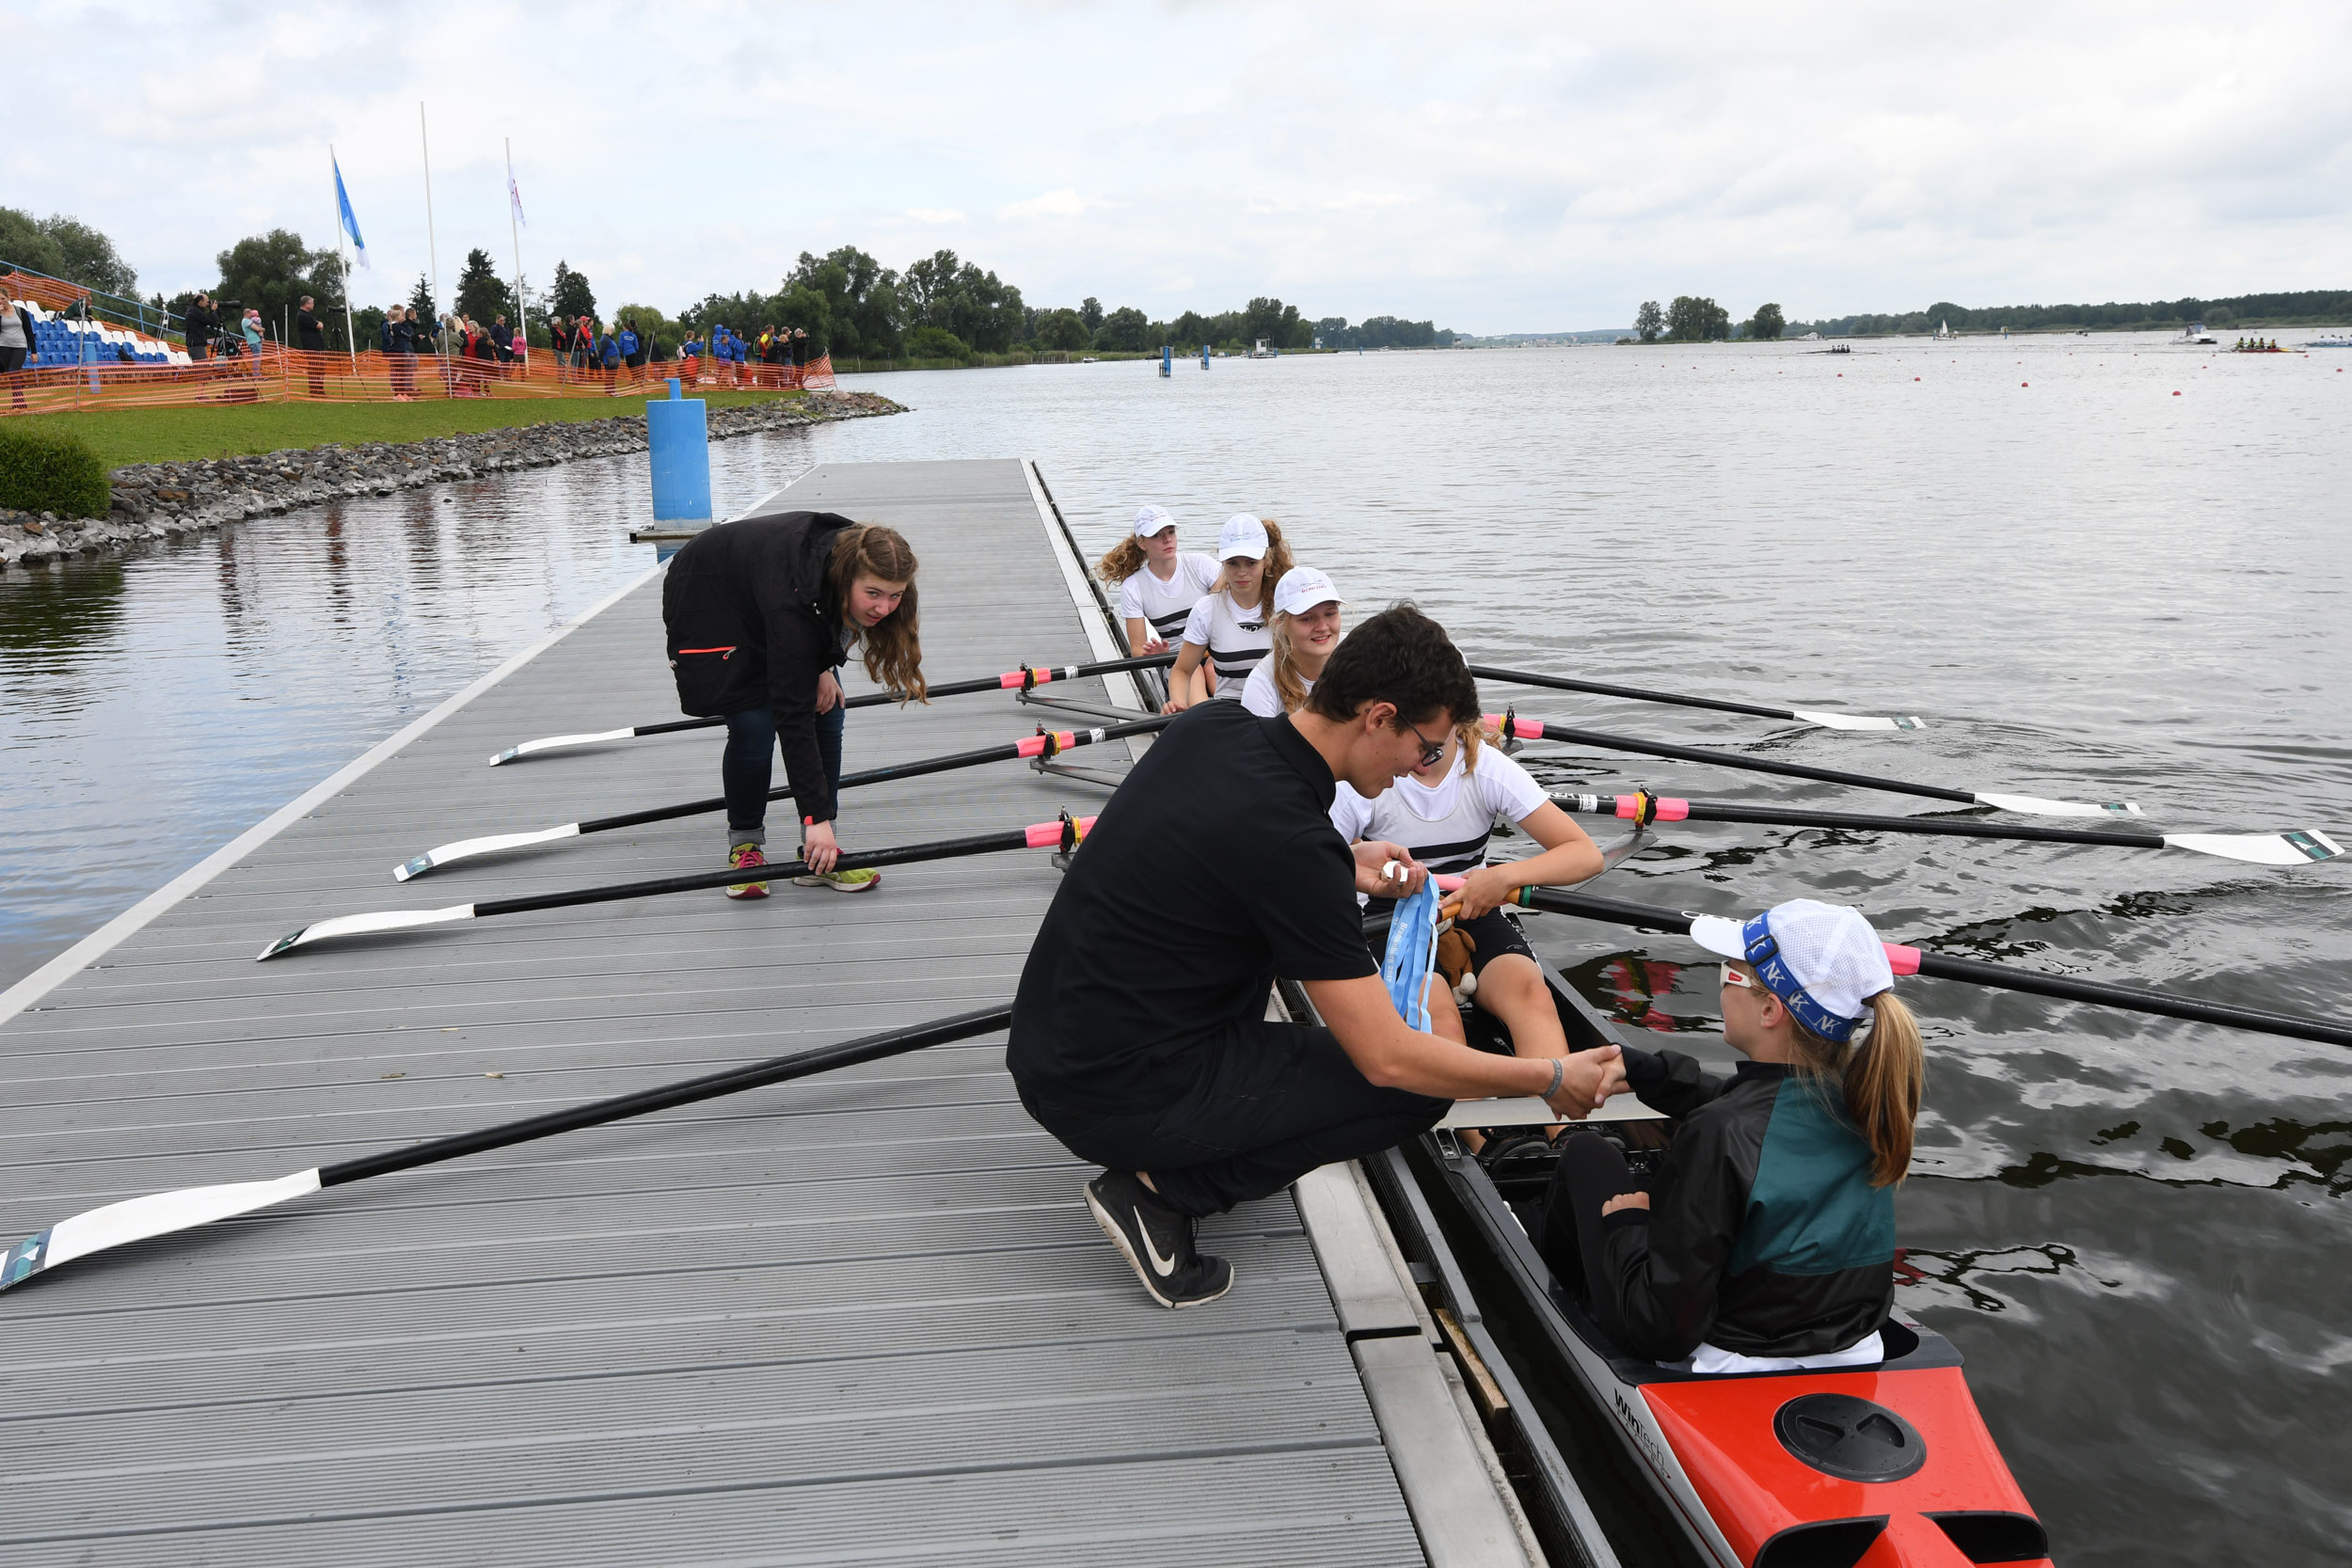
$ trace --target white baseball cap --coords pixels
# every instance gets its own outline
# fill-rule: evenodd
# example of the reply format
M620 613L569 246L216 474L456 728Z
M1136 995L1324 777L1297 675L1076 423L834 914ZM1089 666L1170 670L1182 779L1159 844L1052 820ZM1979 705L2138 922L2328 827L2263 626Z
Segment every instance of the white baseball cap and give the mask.
M1176 520L1167 509L1154 503L1139 508L1136 515L1134 532L1137 537L1150 537L1169 527L1175 526Z
M1284 573L1277 585L1274 597L1274 609L1278 613L1290 614L1325 603L1345 606L1328 575L1318 568L1296 566Z
M1270 549L1267 533L1262 520L1253 515L1241 514L1229 518L1220 531L1216 556L1221 561L1241 558L1262 561Z
M1882 941L1858 910L1807 899L1787 901L1745 922L1714 916L1694 917L1689 934L1708 951L1751 963L1760 978L1806 1029L1824 1039L1843 1044L1870 1012L1867 998L1893 988L1894 975Z

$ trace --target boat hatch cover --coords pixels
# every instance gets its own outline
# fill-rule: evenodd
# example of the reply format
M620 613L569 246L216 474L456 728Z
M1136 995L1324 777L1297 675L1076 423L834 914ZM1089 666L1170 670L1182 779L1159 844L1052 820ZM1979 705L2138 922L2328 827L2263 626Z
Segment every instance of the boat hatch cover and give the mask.
M1926 1445L1915 1429L1899 1414L1873 1402L1842 1393L1818 1392L1789 1400L1774 1414L1773 1430L1783 1446L1807 1465L1841 1480L1868 1482L1897 1481L1915 1473L1927 1463Z

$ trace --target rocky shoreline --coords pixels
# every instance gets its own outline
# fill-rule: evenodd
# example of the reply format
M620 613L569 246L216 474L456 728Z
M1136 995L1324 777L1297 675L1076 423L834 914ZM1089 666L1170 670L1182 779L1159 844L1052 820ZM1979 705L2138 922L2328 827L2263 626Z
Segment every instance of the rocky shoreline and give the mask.
M585 458L642 451L646 446L644 416L639 414L584 422L553 422L399 444L336 445L221 459L125 466L111 473L111 507L105 518L69 518L0 509L0 569L116 553L132 545L183 539L248 518L358 496L375 495ZM713 440L827 421L905 412L903 406L873 393L813 391L803 399L710 409L708 434Z

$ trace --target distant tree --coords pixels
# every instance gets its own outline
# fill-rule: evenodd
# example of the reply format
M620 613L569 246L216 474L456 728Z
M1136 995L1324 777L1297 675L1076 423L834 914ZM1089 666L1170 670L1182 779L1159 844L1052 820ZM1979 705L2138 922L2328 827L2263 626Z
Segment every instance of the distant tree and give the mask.
M803 288L823 298L826 352L893 358L904 350L898 314L900 308L898 274L883 267L875 258L852 246L842 246L821 258L805 251L785 281L787 300ZM806 300L787 306L793 326L805 326L816 339L818 327L803 318L809 313Z
M416 311L421 325L430 325L437 322L438 310L427 274L421 272L406 302L407 306Z
M275 337L298 298L306 293L321 299L340 299L340 271L333 251L308 249L300 236L283 228L240 241L215 257L221 278L212 293L216 303L230 301L259 309Z
M1338 350L1356 348L1359 346L1357 336L1343 317L1323 318L1314 324L1315 340L1326 349Z
M1656 341L1665 327L1665 317L1658 302L1654 300L1643 302L1634 321L1635 333L1641 342L1647 343Z
M1169 326L1170 342L1181 349L1196 349L1201 345L1216 341L1210 336L1210 323L1198 312L1188 309L1181 314Z
M123 261L107 236L71 215L56 214L38 220L27 211L0 206L0 258L20 267L52 276L101 292L128 298L135 297L136 272Z
M588 278L571 269L560 259L554 270L548 306L551 313L567 318L596 314L596 301Z
M1356 330L1363 348L1419 348L1433 346L1436 335L1433 322L1425 321L1415 323L1386 315L1369 318L1358 325Z
M1098 299L1089 295L1082 301L1077 312L1089 334L1098 333L1105 319L1105 313Z
M974 356L971 346L950 332L938 326L925 325L916 328L909 337L907 346L910 354L916 357L934 358L946 358L968 362Z
M1089 346L1092 341L1079 313L1073 309L1064 308L1040 311L1037 321L1036 341L1040 349L1059 352L1075 352Z
M1116 352L1144 352L1149 345L1146 341L1151 335L1151 323L1141 310L1126 306L1107 315L1093 336L1093 345L1099 349Z
M456 285L454 302L456 311L486 326L499 315L505 315L511 325L516 315L512 288L498 277L495 262L486 251L478 247L469 250Z
M1745 325L1744 336L1764 341L1776 341L1782 337L1786 325L1781 307L1775 303L1766 303L1758 307L1753 319Z
M1666 338L1671 341L1687 342L1724 341L1730 335L1729 314L1710 298L1686 295L1677 297L1666 309Z

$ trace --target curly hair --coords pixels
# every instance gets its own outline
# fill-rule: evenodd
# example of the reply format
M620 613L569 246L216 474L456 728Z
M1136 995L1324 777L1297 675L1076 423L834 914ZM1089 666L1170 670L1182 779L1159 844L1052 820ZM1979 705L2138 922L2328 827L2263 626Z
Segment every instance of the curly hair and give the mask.
M840 531L831 551L826 576L834 604L846 610L850 588L860 576L906 586L898 609L877 625L857 632L863 646L863 664L867 676L899 698L928 704L928 687L922 673L916 576L919 563L910 546L897 531L879 525L854 524Z

